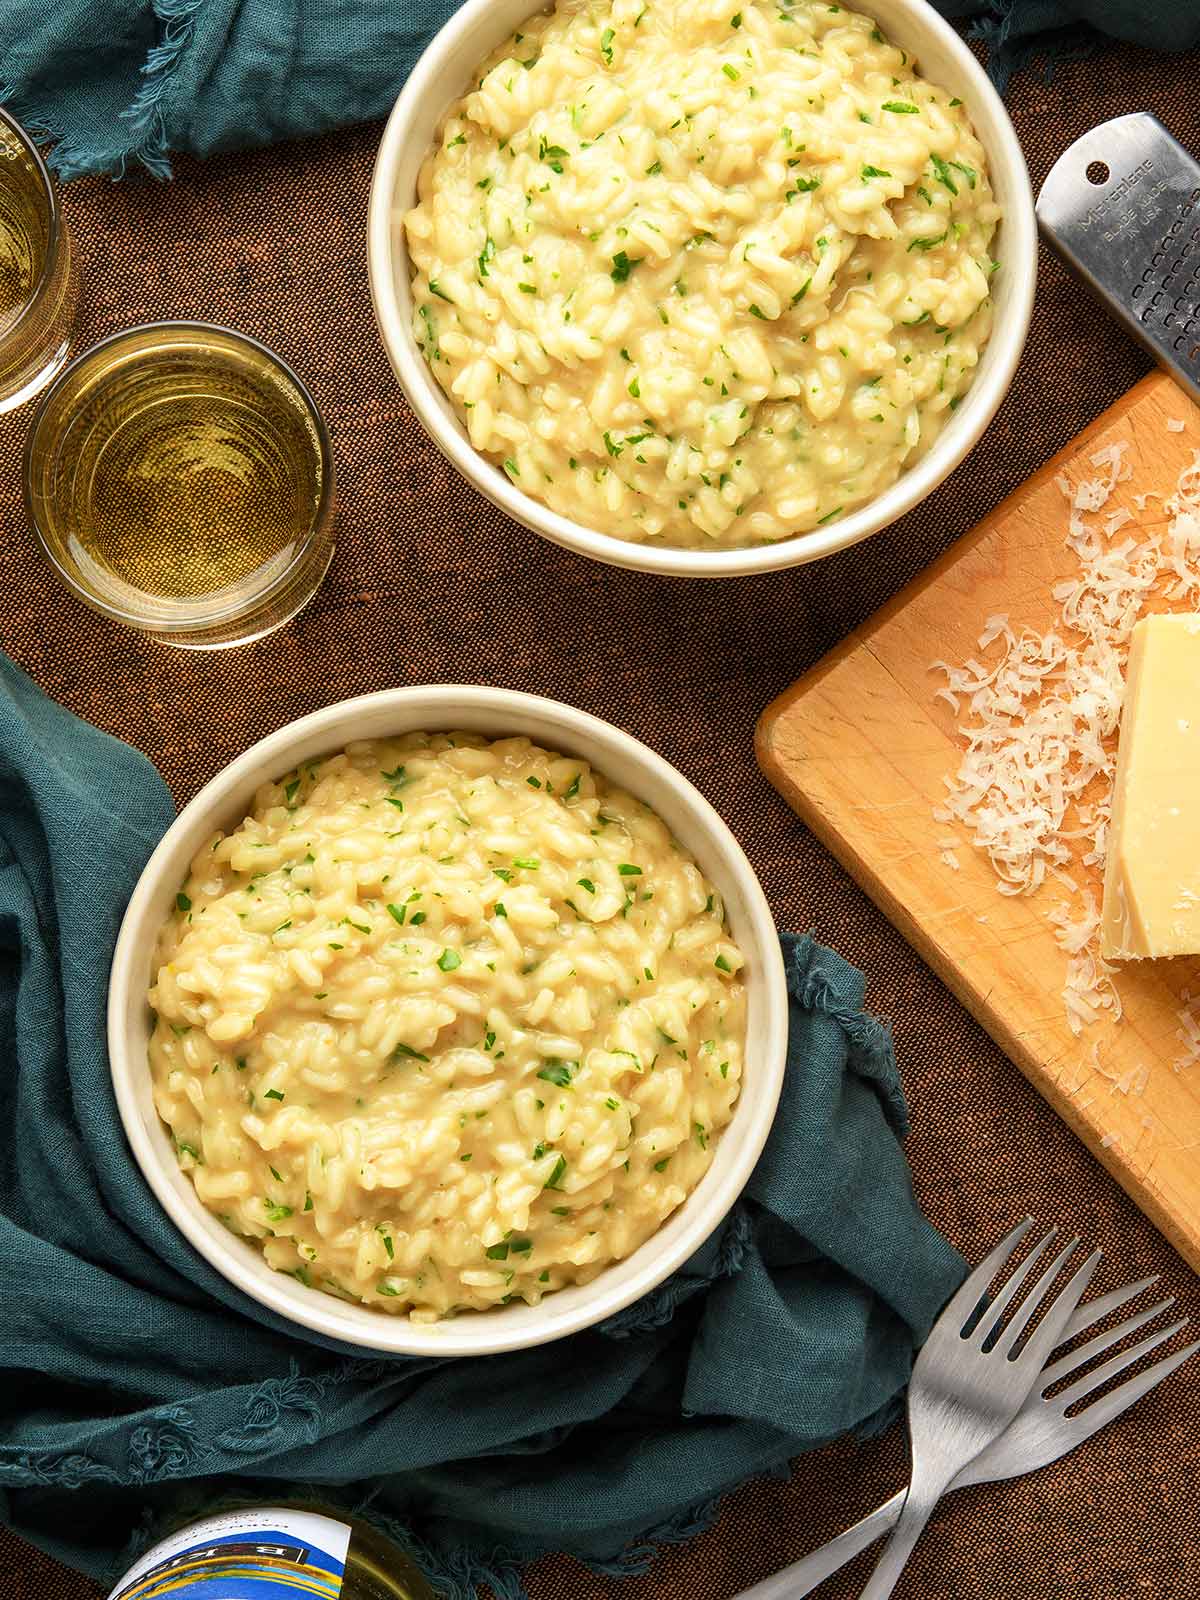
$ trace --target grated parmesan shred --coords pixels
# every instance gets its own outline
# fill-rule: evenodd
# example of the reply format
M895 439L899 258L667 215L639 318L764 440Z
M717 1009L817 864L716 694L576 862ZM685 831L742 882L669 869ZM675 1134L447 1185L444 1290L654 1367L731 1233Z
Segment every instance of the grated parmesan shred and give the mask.
M1076 1035L1103 1016L1116 1022L1123 1012L1111 969L1098 955L1100 914L1092 884L1103 872L1111 812L1116 738L1124 689L1123 671L1133 628L1152 594L1180 607L1200 600L1200 451L1183 471L1173 494L1164 500L1165 522L1143 535L1134 513L1123 507L1104 511L1115 489L1133 475L1120 441L1089 457L1098 475L1074 485L1064 476L1054 480L1067 502L1067 546L1079 560L1078 574L1053 585L1060 616L1047 632L1014 627L1007 615L989 616L977 641L978 654L955 666L941 660L931 664L946 680L934 693L954 708L965 747L958 769L946 779L946 800L933 811L937 821L961 823L973 846L987 854L1001 893L1027 896L1051 880L1066 892L1046 911L1066 960L1063 1000L1069 1026ZM1182 1047L1176 1071L1200 1061L1200 997L1184 996L1177 1035ZM1138 511L1162 495L1151 492L1133 496ZM942 860L954 855L948 841L938 839ZM1146 1079L1130 1078L1138 1094Z

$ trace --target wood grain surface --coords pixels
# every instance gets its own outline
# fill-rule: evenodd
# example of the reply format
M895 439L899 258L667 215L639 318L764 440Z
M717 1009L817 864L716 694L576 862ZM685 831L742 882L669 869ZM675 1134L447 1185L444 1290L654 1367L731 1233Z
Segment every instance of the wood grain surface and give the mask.
M1200 960L1124 964L1114 975L1124 1014L1071 1033L1062 999L1067 962L1046 911L1068 895L1056 882L1022 897L1001 894L986 855L968 844L966 832L933 816L962 752L955 711L934 692L946 679L930 669L936 657L955 664L980 653L976 644L987 617L1005 613L1013 626L1046 631L1060 618L1051 587L1080 569L1066 543L1067 504L1057 480L1096 477L1090 458L1105 445L1128 440L1132 477L1116 489L1107 509L1126 505L1147 532L1167 520L1160 497L1137 508L1134 495L1169 493L1200 447L1200 413L1165 374L1153 374L1110 408L1096 423L766 710L758 727L759 764L801 816L1121 1184L1194 1266L1200 1267L1200 1067L1181 1069L1180 1014L1189 993L1200 996ZM957 838L955 871L943 858L943 848ZM1102 879L1090 870L1098 899Z

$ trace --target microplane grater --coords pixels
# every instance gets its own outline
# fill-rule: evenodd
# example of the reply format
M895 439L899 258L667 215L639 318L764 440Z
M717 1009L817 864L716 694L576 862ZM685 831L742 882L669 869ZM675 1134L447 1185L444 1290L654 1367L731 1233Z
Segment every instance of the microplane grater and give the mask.
M1048 241L1095 291L1107 307L1196 400L1200 403L1200 166L1154 115L1143 112L1120 116L1093 129L1074 142L1054 164L1041 190L1036 207L1039 224Z

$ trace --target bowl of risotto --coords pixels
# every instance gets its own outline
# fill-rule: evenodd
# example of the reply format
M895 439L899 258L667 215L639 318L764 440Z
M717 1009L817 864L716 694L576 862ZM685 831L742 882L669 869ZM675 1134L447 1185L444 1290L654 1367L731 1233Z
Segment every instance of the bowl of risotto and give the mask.
M131 1148L156 1196L191 1244L236 1287L278 1315L347 1343L394 1353L480 1354L542 1343L586 1327L634 1302L683 1263L720 1223L750 1175L776 1112L786 1052L786 990L775 925L753 871L726 826L679 772L619 729L556 702L486 687L397 688L333 706L280 729L234 761L185 808L152 856L130 902L114 953L108 1040L117 1102Z
M894 522L942 481L980 437L1008 389L1030 322L1036 267L1036 233L1028 175L1005 109L965 43L923 0L877 0L865 10L810 0L571 0L538 10L526 0L467 0L432 41L401 93L382 140L370 201L368 256L375 312L392 366L420 423L463 476L516 521L565 547L625 567L685 576L732 576L802 563L850 545Z

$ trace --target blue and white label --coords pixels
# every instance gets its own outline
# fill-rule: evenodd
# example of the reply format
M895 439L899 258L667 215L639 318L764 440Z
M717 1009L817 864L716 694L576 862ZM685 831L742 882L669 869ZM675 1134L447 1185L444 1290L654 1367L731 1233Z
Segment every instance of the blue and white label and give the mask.
M315 1513L266 1506L224 1513L193 1523L155 1545L129 1570L112 1591L108 1600L161 1600L170 1595L179 1600L331 1600L340 1600L351 1530L347 1524Z

